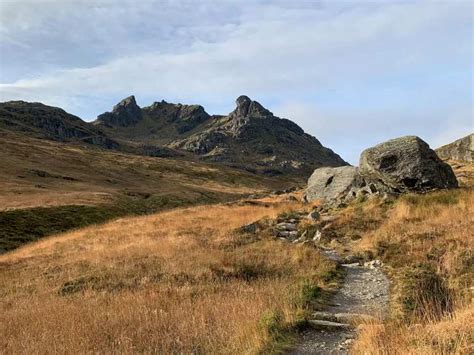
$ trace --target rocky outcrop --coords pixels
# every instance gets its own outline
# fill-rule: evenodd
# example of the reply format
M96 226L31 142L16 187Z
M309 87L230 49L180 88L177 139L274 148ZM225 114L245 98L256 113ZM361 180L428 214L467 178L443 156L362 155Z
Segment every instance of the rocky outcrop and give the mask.
M142 113L140 108L137 104L134 96L133 95L124 99L114 106L112 112L107 112L98 116L97 120L94 124L102 124L108 126L118 126L125 127L133 125L139 122L142 118Z
M322 168L316 169L309 179L304 196L305 201L323 200L328 205L339 205L350 201L355 198L368 195L395 194L406 192L422 192L435 189L450 188L457 187L458 183L450 166L442 161L436 154L423 140L414 136L408 136L391 140L363 151L361 155L359 168L353 167Z
M163 100L160 102L155 102L150 106L143 109L144 113L150 117L154 122L162 122L175 127L178 134L182 134L191 130L211 118L211 116L206 112L202 106L198 105L186 105L169 103Z
M457 187L457 180L450 166L442 161L428 145L426 142L415 136L400 137L402 138L393 139L363 151L361 155L359 165L360 173L366 181L376 181L381 183L396 192L405 192L410 191L417 192L435 189Z
M138 154L157 156L193 155L202 160L209 161L269 176L289 175L299 179L306 178L316 167L348 165L341 157L321 144L316 138L306 133L295 123L287 119L277 117L259 103L246 96L237 97L235 110L224 116L208 114L202 106L169 103L163 100L143 108L138 107L134 95L124 99L114 106L111 112L102 113L93 123L88 123L59 109L62 116L57 119L53 110L48 110L46 115L36 112L32 114L32 123L43 126L38 130L44 133L43 137L50 139L66 139L66 137L107 148ZM29 130L29 124L20 120L13 121L0 114L0 124L10 129L14 126ZM39 122L44 118L46 122Z
M449 160L448 159L461 161L474 162L474 133L467 136L457 140L451 143L438 148L436 152L441 159Z
M261 104L256 101L252 101L248 96L243 95L236 98L236 109L229 115L235 117L264 117L273 116L273 114L268 110L264 108Z
M326 166L340 166L348 164L331 150L322 146L317 139L307 134L296 124L288 120L277 117L259 103L245 96L239 96L236 101L236 109L226 116L215 117L209 124L193 134L183 139L170 143L170 147L185 150L199 155L201 159L223 163L250 171L270 175L278 175L287 173L304 175L309 173L317 167Z
M354 190L359 188L363 185L363 180L359 174L358 168L351 166L345 166L336 168L326 167L316 169L309 179L307 188L304 195L305 200L309 201L320 200L328 200L344 198Z

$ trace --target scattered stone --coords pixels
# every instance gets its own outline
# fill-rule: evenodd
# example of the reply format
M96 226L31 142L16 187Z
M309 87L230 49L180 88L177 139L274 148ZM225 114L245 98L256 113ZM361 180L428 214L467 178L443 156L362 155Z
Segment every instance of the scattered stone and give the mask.
M286 201L293 202L297 202L298 200L294 195L290 195L286 197L285 200Z

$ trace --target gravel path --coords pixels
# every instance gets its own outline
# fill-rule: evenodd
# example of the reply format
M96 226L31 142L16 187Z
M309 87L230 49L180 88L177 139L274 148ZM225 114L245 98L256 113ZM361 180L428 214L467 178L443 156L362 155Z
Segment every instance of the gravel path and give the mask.
M324 312L315 312L315 318L339 322L333 325L325 326L324 322L316 321L317 329L312 328L307 330L303 333L299 342L290 354L347 354L351 344L356 334L352 327L345 329L336 324L346 325L347 319L361 314L370 317L384 317L388 309L389 295L389 281L380 268L371 266L361 266L357 264L343 264L346 274L343 284L334 297L331 306ZM338 259L334 252L326 251L326 256L332 259Z

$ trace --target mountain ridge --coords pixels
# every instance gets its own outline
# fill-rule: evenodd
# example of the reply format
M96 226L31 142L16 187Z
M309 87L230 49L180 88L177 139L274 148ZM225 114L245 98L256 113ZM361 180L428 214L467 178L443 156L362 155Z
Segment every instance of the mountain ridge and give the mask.
M68 142L84 143L110 149L142 155L161 156L191 155L201 160L214 162L245 170L250 172L272 176L285 175L309 175L316 167L349 165L341 157L321 144L318 139L306 133L295 123L290 120L278 117L259 103L244 95L237 97L236 108L227 115L209 115L201 105L175 104L164 100L155 102L148 106L139 107L133 95L122 100L114 106L112 110L99 115L95 121L87 122L61 109L41 104L16 101L0 103L0 128L16 131L42 138Z

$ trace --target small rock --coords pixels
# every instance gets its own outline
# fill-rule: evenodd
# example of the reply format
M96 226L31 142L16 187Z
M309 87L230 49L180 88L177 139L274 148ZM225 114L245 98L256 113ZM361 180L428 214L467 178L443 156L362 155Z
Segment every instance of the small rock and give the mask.
M380 260L376 259L377 260L374 260L367 262L364 263L364 267L372 269L374 269L382 266L383 264Z
M307 322L311 325L310 326L316 329L335 330L346 330L352 328L349 324L333 322L329 321L321 320L310 320Z
M343 258L343 263L345 264L349 264L358 263L360 260L360 258L354 255L349 255Z
M289 238L292 239L297 238L298 236L298 232L296 231L290 231L289 234Z
M240 226L240 231L244 233L256 233L258 228L258 224L255 222L253 223L247 224L241 227Z
M318 211L314 210L312 211L308 214L307 218L312 221L318 221L320 219L320 215Z
M278 223L276 226L277 229L283 231L296 231L297 229L296 225L295 223L291 223L281 222L283 223Z
M314 243L315 242L319 242L322 236L322 233L318 230L317 230L313 238Z
M306 230L301 234L300 239L305 240L307 238L308 234L308 230Z
M290 233L289 231L277 231L276 234L277 237L284 238L288 238Z

